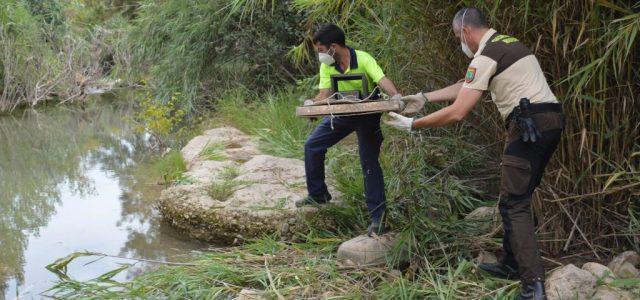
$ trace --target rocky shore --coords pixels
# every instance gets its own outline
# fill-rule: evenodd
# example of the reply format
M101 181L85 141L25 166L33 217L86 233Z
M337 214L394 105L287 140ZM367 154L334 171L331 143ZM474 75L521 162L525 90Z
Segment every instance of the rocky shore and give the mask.
M284 235L291 233L296 226L301 226L302 222L317 221L321 226L324 221L320 218L314 218L317 208L295 208L294 200L306 196L304 165L302 160L278 157L262 154L259 150L255 139L232 127L221 127L209 130L192 140L180 151L188 168L179 184L175 184L164 191L159 202L159 208L165 219L190 237L218 244L227 244L273 233ZM334 190L332 194L337 195Z

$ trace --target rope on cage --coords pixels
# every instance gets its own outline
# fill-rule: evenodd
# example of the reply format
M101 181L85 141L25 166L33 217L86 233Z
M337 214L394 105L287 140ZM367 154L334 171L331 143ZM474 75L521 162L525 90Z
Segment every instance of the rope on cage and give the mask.
M366 101L370 99L375 95L376 91L379 91L385 101L389 99L388 95L381 91L380 87L376 86L370 94L366 98L360 99L355 98L352 96L348 96L340 98L339 100L344 101L351 103L360 103ZM339 91L332 94L327 98L316 101L320 103L325 102L329 108L329 114L330 126L333 131L334 129L333 120L336 116L333 113L331 106L331 101L336 95L340 95ZM339 116L355 116L362 115L371 114L371 111L366 113L360 113L344 114Z

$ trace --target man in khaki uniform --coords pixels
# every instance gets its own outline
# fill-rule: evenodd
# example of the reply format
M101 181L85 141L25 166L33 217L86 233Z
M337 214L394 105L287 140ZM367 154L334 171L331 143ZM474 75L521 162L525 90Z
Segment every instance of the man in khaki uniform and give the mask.
M488 90L506 125L506 144L501 160L501 186L499 206L505 232L503 240L504 255L498 264L481 264L480 268L494 275L509 278L521 278L523 290L517 299L545 299L544 282L545 274L535 237L530 208L531 196L540 182L546 165L559 143L563 126L563 118L561 106L549 86L536 58L527 47L513 37L497 33L494 29L490 29L482 12L475 8L464 8L457 13L453 21L453 29L456 37L460 39L463 52L472 60L467 70L464 81L439 90L402 97L408 107L402 114L414 113L427 102L454 101L451 105L417 120L390 112L392 120L384 122L399 129L410 131L414 129L438 127L461 121L482 97L484 91Z

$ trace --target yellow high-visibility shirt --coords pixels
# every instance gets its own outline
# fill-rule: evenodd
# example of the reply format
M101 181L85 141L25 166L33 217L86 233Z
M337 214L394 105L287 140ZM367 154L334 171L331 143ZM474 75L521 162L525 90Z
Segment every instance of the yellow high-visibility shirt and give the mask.
M375 85L385 76L385 74L372 56L366 52L347 47L350 52L350 67L346 70L342 70L342 69L337 62L332 65L321 64L319 74L320 78L319 87L321 89L328 89L332 88L331 83L331 75L342 74L364 74L367 79L367 83L369 91L366 91L364 97L374 90ZM345 91L358 90L362 91L362 84L360 80L338 81L338 91Z

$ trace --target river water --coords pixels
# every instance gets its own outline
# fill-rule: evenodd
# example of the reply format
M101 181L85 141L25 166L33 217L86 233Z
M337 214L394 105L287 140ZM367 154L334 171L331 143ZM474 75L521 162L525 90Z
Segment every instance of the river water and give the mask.
M175 259L204 246L184 239L163 221L153 206L161 188L147 174L149 160L154 154L151 139L131 122L133 110L129 93L116 96L95 96L83 106L55 106L32 110L17 111L10 115L0 117L0 299L38 299L43 297L41 293L52 286L57 277L45 269L46 265L73 252L84 251L98 252L112 255L165 261ZM70 264L67 273L74 279L89 280L118 267L120 263L135 263L131 260L107 258L96 261L96 257L84 257ZM135 267L116 276L117 281L129 279L154 265L138 263Z

